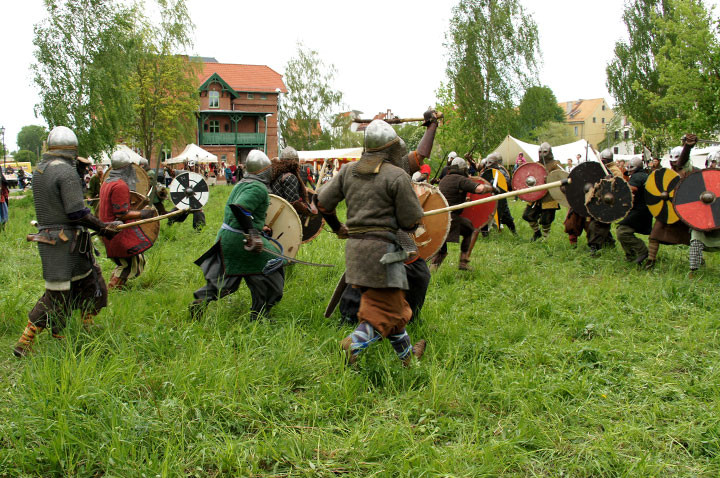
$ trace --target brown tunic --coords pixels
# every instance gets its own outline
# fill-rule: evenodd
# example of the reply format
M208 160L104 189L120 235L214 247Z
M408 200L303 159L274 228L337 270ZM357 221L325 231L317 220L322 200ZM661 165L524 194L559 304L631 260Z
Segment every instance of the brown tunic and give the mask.
M681 220L669 225L656 219L651 232L649 238L662 244L673 245L680 244L689 245L691 237L690 228L685 224ZM693 169L677 171L682 180L693 172L699 170L696 168L691 168Z

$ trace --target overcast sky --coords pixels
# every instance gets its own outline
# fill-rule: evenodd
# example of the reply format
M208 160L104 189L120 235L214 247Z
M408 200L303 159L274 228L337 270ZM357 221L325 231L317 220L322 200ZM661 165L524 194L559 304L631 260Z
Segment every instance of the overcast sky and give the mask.
M418 116L435 101L435 92L445 77L445 35L455 0L368 0L352 2L334 0L288 1L186 0L196 25L194 53L226 63L265 64L282 74L286 62L295 54L297 41L319 52L320 59L337 68L335 87L344 93L344 101L348 108L363 111L367 117L388 109L401 116ZM612 57L615 42L626 35L622 18L624 0L521 0L538 25L543 59L540 72L540 82L552 88L559 101L603 97L613 103L605 85L605 66ZM0 43L3 49L2 59L0 124L6 128L5 140L9 150L16 150L16 136L22 126L30 124L45 124L43 119L34 117L33 106L39 101L29 68L33 60L33 25L46 16L42 0L24 0L21 8L4 6ZM720 0L705 0L708 5L717 5Z

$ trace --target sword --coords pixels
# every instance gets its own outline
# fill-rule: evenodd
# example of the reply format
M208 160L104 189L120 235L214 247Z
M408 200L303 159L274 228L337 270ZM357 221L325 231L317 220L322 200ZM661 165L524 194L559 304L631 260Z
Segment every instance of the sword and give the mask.
M267 248L263 247L261 250L262 252L266 252L276 257L280 258L289 262L304 265L320 267L335 267L335 265L333 264L314 263L312 262L304 261L287 256Z

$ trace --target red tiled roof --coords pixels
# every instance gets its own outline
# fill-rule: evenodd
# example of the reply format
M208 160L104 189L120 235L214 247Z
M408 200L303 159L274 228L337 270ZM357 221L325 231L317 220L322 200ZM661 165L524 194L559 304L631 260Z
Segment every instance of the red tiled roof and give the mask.
M267 66L262 65L229 64L221 63L202 63L202 70L199 76L200 84L204 83L212 74L216 73L231 87L237 91L248 92L275 92L278 87L282 93L287 93L287 88L282 80L282 76Z

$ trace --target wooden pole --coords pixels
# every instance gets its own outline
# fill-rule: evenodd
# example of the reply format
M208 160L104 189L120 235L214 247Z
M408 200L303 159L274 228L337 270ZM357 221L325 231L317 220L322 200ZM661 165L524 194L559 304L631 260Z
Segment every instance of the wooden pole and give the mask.
M480 199L459 204L445 208L438 209L425 212L424 216L434 215L466 208L485 203L497 201L506 198L513 197L532 192L547 190L565 185L571 182L569 178L563 180L513 191L508 192Z
M121 230L140 225L160 221L178 215L190 212L194 210L186 208L184 209L179 209L175 211L168 213L164 215L157 216L150 218L128 223L117 226L117 230Z

